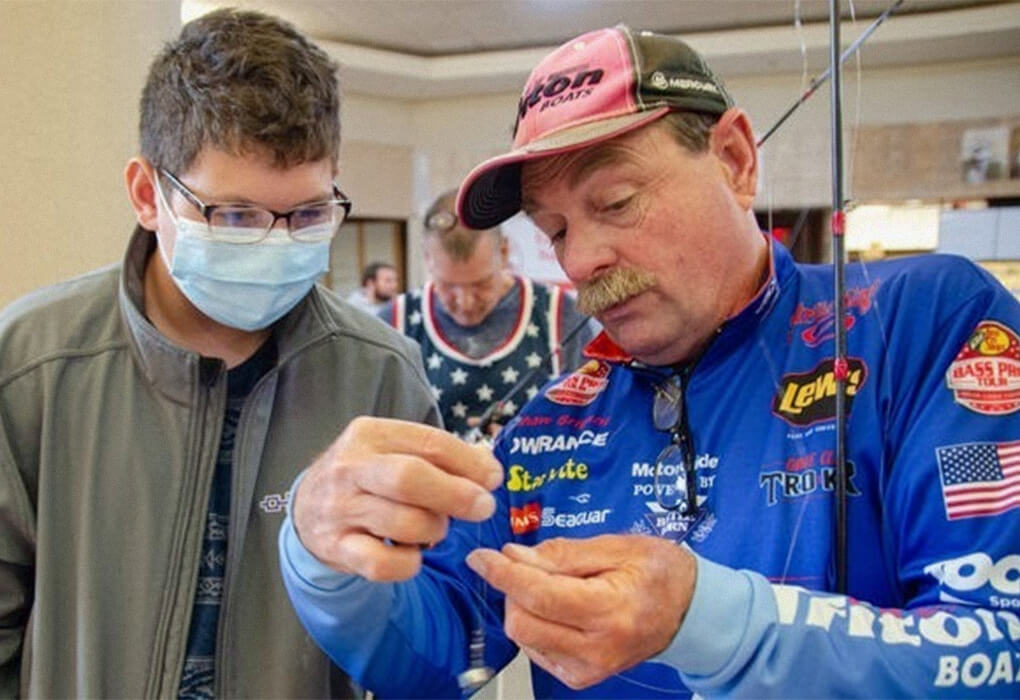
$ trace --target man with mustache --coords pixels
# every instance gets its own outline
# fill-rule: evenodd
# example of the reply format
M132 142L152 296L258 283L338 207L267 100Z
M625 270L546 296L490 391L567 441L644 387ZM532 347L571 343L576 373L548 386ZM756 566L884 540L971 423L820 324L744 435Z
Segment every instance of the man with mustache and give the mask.
M509 244L498 226L479 231L462 227L454 211L456 189L441 194L428 208L424 219L423 254L429 280L422 289L398 296L381 310L378 316L420 344L430 385L441 409L445 429L465 438L495 433L548 379L581 364L582 350L595 334L595 325L576 312L572 298L558 287L538 283L512 273L508 266ZM502 401L514 387L518 392ZM480 425L483 415L488 425Z
M513 150L476 167L460 188L459 215L466 225L486 229L523 208L551 240L560 263L580 291L579 307L595 313L607 331L588 346L589 364L546 387L501 433L493 454L505 470L503 485L491 499L496 463L421 428L414 435L395 424L345 435L303 476L281 537L284 576L300 618L332 657L369 687L389 695L456 695L456 678L482 678L477 628L484 631L484 663L499 669L519 646L530 658L536 697L683 697L691 694L760 697L1016 697L1020 617L1020 304L988 274L964 259L926 255L847 268L846 315L833 318L831 267L802 265L757 229L752 208L759 165L750 121L697 53L675 38L618 27L574 38L547 56L532 73L520 100ZM834 445L836 373L843 377L848 411L846 591L837 591ZM318 493L366 498L373 497L374 519L343 514ZM836 365L830 343L836 322L848 329L849 357ZM447 516L480 521L484 524L448 523Z

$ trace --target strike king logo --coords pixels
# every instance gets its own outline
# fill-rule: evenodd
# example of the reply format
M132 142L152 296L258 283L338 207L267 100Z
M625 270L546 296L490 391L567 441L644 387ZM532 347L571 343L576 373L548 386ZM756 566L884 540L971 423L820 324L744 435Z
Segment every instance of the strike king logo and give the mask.
M946 373L947 387L954 392L955 401L974 412L987 415L1006 415L1020 410L1020 340L1013 330L995 321L983 320L960 351Z
M809 347L816 347L835 337L835 314L833 301L821 301L809 306L799 302L790 320L790 326L808 326L800 332L800 339ZM851 288L844 293L844 307L846 312L844 318L844 327L848 331L856 325L858 319L862 317L872 308L874 295L881 281L876 281L867 287Z
M808 373L793 373L784 375L772 404L772 412L793 426L807 426L820 422L831 420L835 415L835 406L836 384L832 359L826 359ZM845 386L847 406L848 415L854 399L866 380L867 370L865 363L860 358L847 358L849 372Z
M596 398L608 385L608 375L611 369L608 363L598 360L591 360L566 377L546 391L546 397L553 402L563 405L579 406L591 404Z

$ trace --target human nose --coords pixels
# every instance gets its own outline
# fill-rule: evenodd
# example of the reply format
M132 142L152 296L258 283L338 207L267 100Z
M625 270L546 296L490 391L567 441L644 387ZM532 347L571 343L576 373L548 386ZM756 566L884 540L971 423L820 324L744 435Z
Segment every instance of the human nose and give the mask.
M576 284L593 278L612 268L617 262L616 250L611 241L596 225L576 227L572 230L568 230L558 251L557 257L560 264L569 279Z
M475 295L471 290L463 287L455 287L452 291L456 308L462 311L469 311L473 308L475 300Z

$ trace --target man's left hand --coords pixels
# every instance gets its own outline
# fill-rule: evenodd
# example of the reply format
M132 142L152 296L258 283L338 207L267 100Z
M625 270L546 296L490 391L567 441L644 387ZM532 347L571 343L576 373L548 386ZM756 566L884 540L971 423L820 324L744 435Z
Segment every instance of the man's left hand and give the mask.
M666 648L680 627L693 595L696 576L696 560L690 552L668 540L640 535L606 535L588 539L551 539L532 547L507 543L500 552L478 548L467 557L468 564L491 585L506 594L505 632L534 662L573 689L585 688L650 658Z

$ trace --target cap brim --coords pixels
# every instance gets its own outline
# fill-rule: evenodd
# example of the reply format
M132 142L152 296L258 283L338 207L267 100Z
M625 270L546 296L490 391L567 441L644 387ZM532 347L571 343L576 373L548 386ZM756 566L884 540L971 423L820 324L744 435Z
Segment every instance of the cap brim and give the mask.
M670 111L669 106L590 122L556 132L502 155L486 160L469 173L460 187L456 207L460 222L468 228L487 229L494 227L516 214L521 209L521 187L520 176L522 163L560 154L590 146L626 133L661 117Z

